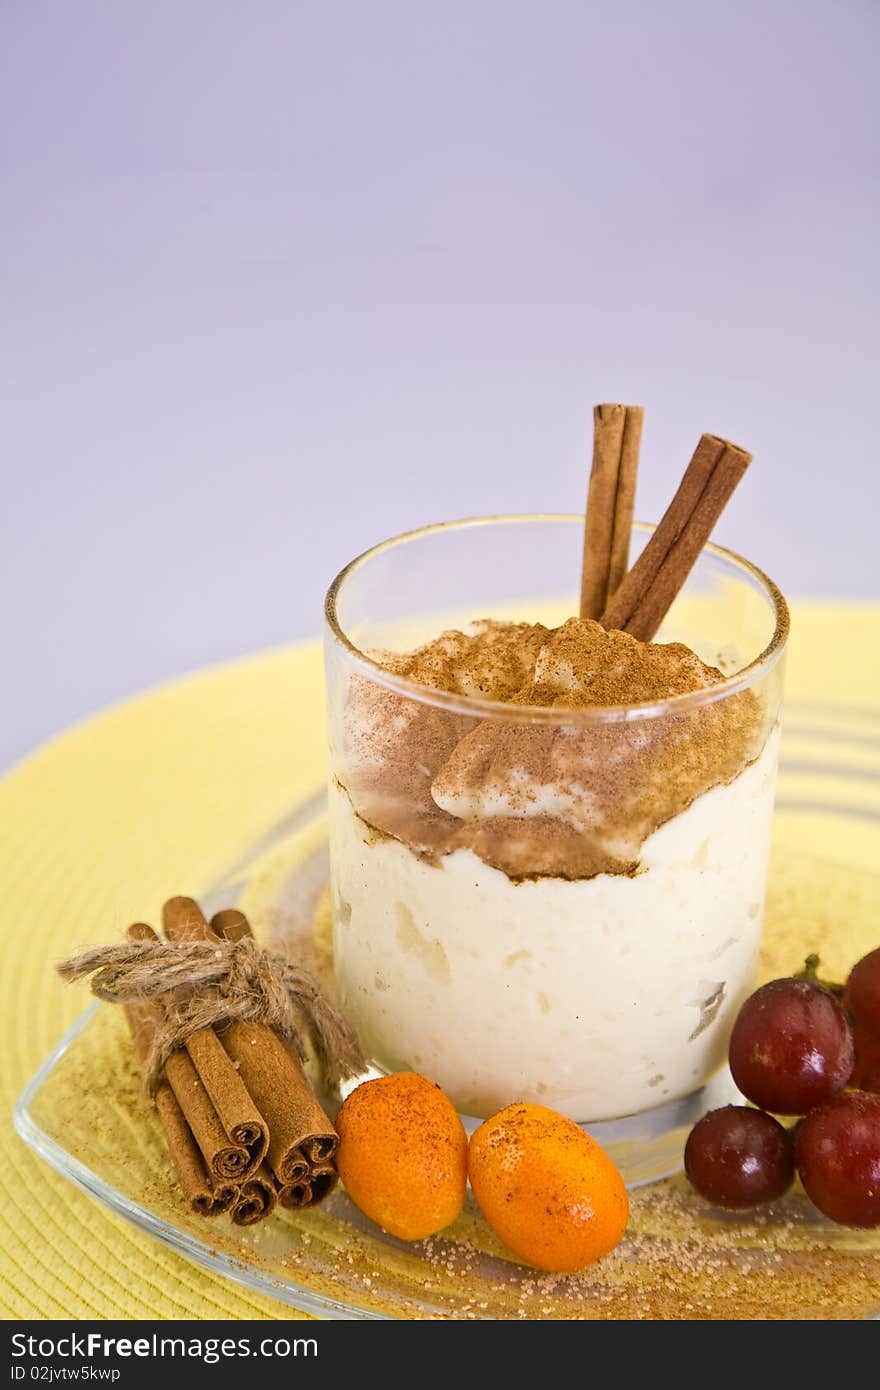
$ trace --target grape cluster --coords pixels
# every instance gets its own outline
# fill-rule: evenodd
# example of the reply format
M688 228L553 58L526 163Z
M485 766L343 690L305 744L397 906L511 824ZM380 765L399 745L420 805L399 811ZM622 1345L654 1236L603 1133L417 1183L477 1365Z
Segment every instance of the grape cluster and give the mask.
M815 977L816 958L810 958L803 976L770 981L744 1001L730 1037L729 1062L734 1081L752 1106L727 1106L708 1113L692 1129L685 1148L685 1171L696 1190L716 1204L737 1211L780 1197L792 1183L796 1170L809 1197L823 1214L842 1224L861 1227L880 1226L880 947L861 959L853 968L844 987L826 986ZM802 1116L791 1130L778 1121L778 1116Z

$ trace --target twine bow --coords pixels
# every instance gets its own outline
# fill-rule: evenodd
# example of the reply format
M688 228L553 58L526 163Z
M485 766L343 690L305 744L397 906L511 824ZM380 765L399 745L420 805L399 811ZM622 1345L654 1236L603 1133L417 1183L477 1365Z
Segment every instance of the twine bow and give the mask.
M85 950L56 967L66 982L92 976L91 991L102 1000L131 1006L152 1002L161 1005L163 1016L158 1024L144 1069L146 1089L155 1096L167 1058L199 1030L210 1028L220 1031L233 1021L263 1024L294 1045L301 1060L305 1061L309 1040L327 1085L334 1086L363 1072L367 1067L354 1030L332 1006L312 976L281 955L260 946L251 936L237 941L135 941Z

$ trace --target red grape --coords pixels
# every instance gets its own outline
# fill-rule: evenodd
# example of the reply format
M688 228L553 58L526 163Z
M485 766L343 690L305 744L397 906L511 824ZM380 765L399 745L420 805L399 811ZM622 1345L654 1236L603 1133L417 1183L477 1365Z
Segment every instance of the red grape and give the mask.
M761 1108L779 1114L802 1114L831 1097L846 1084L852 1072L854 1053L852 1037L843 1008L827 989L807 979L772 980L747 998L735 1021L729 1045L730 1069L737 1086L748 1099Z
M794 1148L790 1134L776 1119L760 1110L730 1105L709 1112L695 1125L688 1138L685 1148L684 1160L687 1176L699 1193L717 1205L734 1210L745 1209L777 1198L787 1190L794 1178Z
M851 1091L835 1097L812 1111L797 1125L796 1154L798 1171L807 1194L824 1215L841 1224L868 1228L880 1225L880 1096L858 1091Z
M854 1088L871 1092L880 1093L880 1038L856 1022L853 1028L853 1034L855 1050L855 1060L853 1070L848 1084Z
M874 1034L880 1036L880 946L858 961L851 970L846 984L844 996L844 1005L851 1012L857 1023Z

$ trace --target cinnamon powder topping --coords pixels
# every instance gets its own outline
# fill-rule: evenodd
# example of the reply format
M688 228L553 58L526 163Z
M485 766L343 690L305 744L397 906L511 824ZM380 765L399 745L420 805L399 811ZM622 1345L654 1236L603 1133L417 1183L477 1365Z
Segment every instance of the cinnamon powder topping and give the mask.
M443 631L436 639L412 652L401 654L386 652L374 653L374 657L387 670L433 688L469 697L516 702L521 691L531 679L539 653L552 632L541 624L507 623L484 620L474 624L470 634L454 630Z
M576 879L603 873L634 873L647 836L713 786L731 781L760 752L765 734L760 703L752 692L743 692L679 713L623 721L565 725L529 722L526 709L538 706L577 710L598 706L660 702L675 695L709 688L723 677L683 645L644 642L591 620L573 618L554 631L538 625L481 621L468 633L448 631L413 653L373 653L384 668L436 689L523 706L524 721L464 716L397 695L360 676L352 678L338 778L366 823L431 856L466 848L515 879L547 875Z

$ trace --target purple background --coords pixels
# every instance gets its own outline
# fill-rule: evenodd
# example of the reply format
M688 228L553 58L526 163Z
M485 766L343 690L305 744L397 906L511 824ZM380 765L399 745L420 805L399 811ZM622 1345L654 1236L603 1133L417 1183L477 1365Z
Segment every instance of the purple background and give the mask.
M6 664L0 762L12 760L57 729L122 695L185 670L318 631L322 590L343 562L378 538L426 521L490 511L577 510L584 504L592 402L606 398L644 402L647 414L638 514L660 514L701 430L712 429L750 447L757 459L716 534L763 565L790 593L875 594L879 466L872 445L877 375L877 6L869 0L716 3L321 0L150 0L146 2L5 0L0 6L2 514Z

